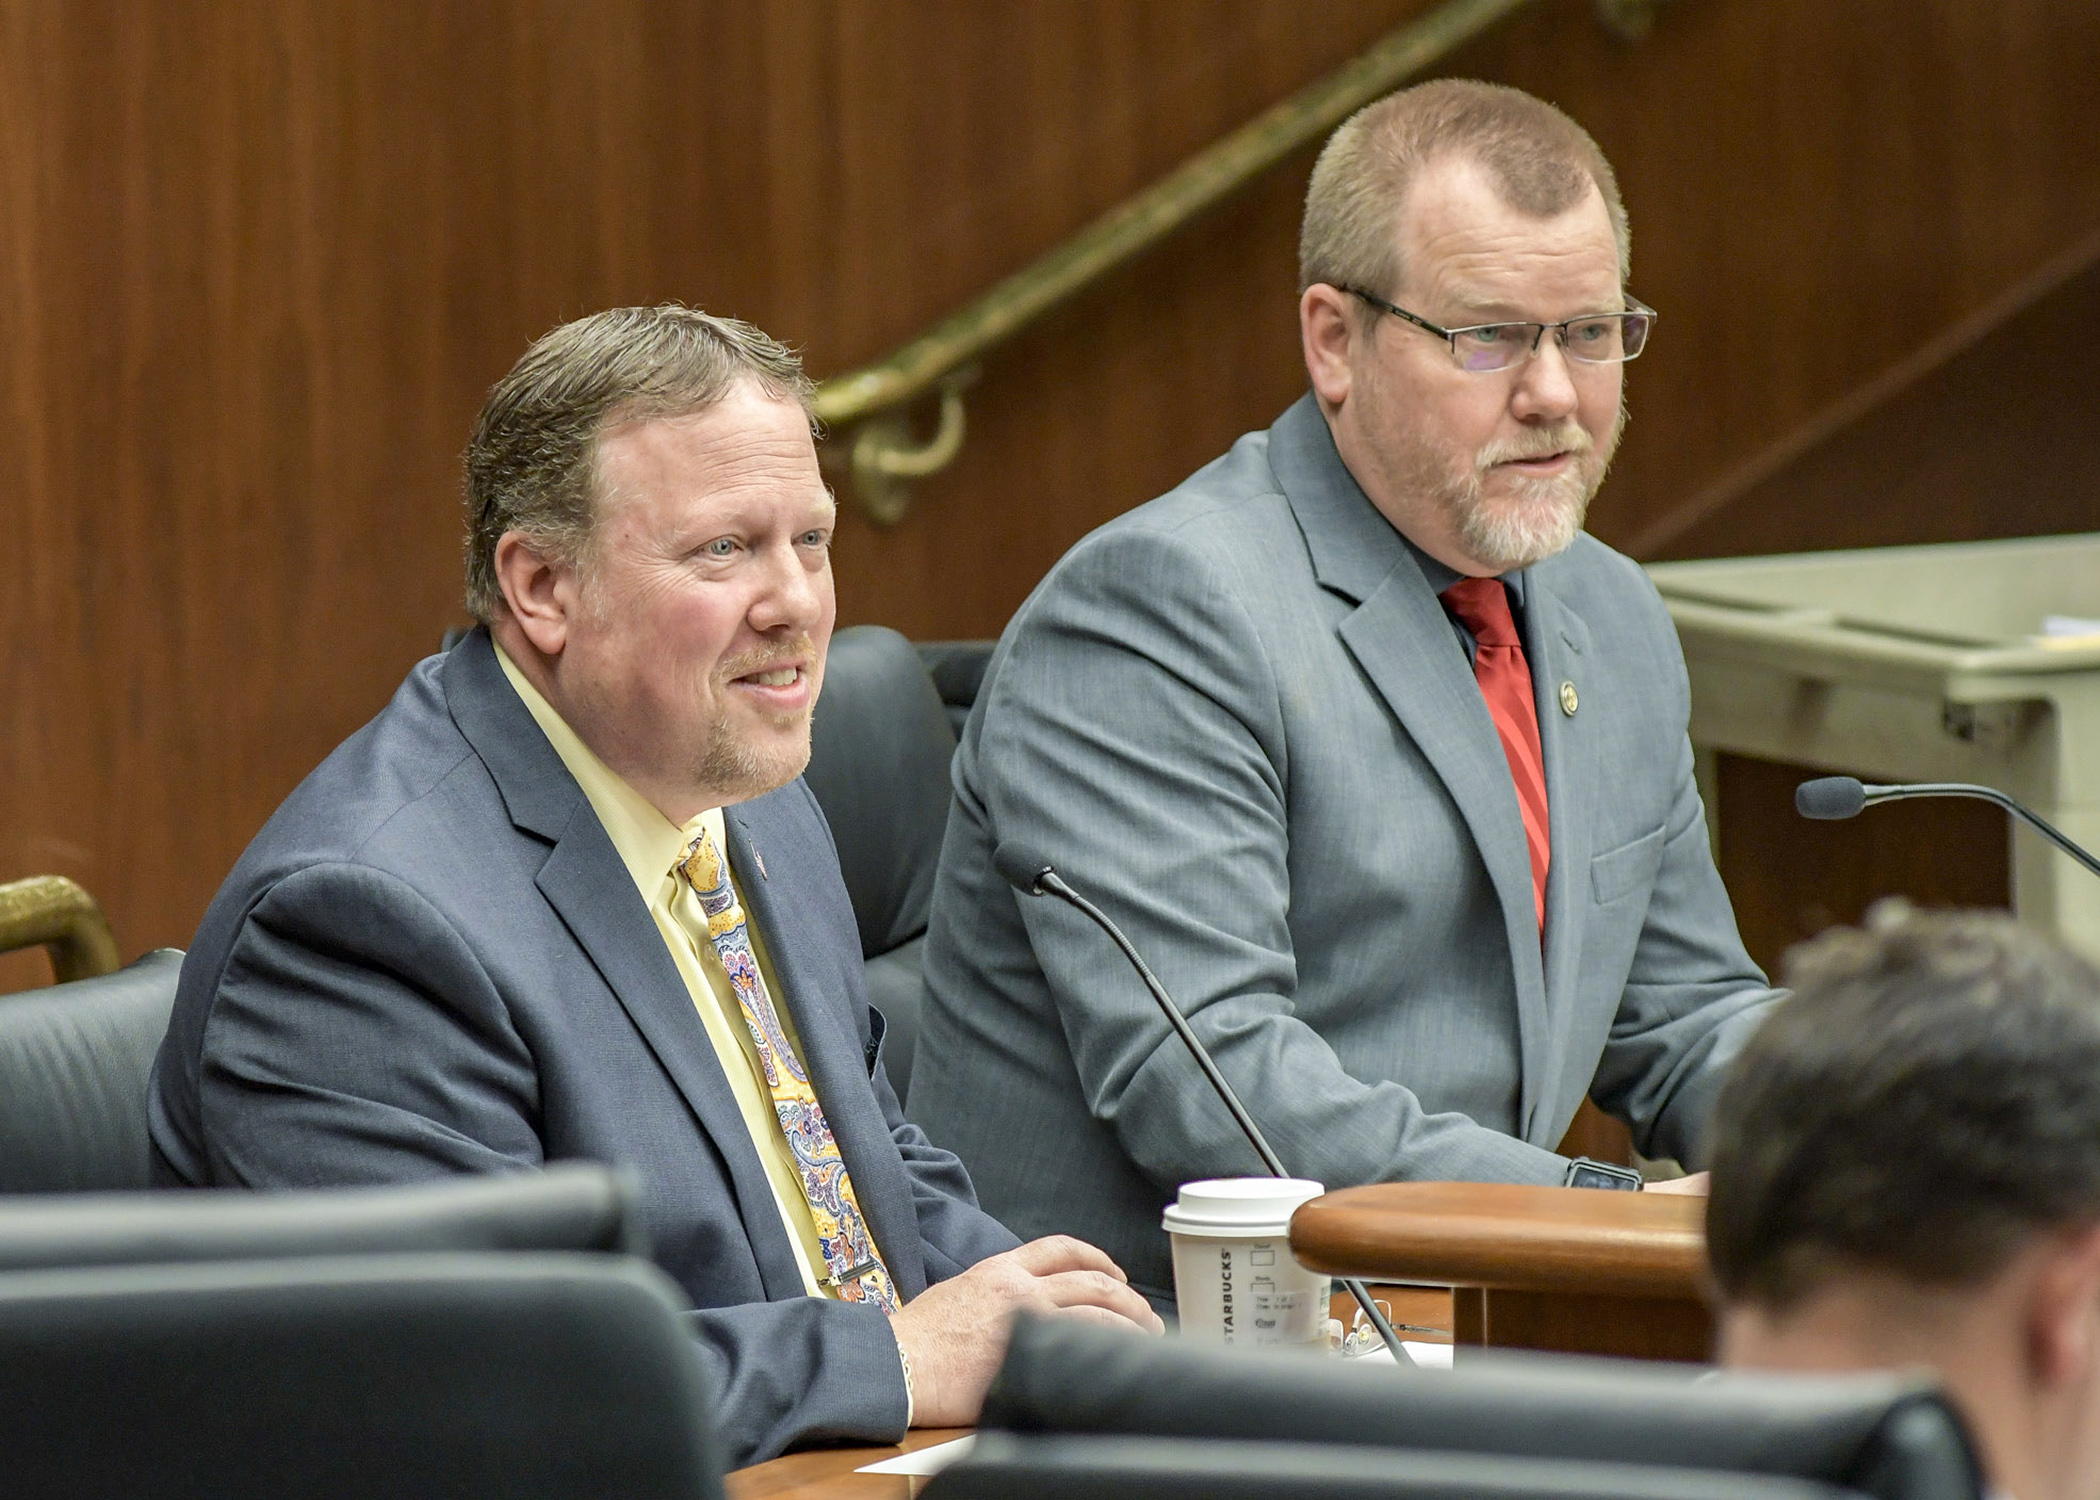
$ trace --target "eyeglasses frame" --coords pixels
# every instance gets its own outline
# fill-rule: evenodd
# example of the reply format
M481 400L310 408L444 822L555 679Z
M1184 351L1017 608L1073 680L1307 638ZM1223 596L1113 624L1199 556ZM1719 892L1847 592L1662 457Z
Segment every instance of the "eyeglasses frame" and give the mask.
M1604 317L1641 314L1653 322L1660 315L1631 295L1624 297L1628 305L1621 313L1591 313L1552 323L1516 320L1446 329L1361 288L1344 285L1336 288L1447 342L1455 367L1471 374L1492 374L1519 367L1535 358L1546 331L1557 331L1560 349L1573 362L1595 367L1629 363L1645 351L1645 337L1640 350L1619 360L1588 360L1572 352L1567 343L1567 331L1572 324ZM1523 359L1490 370L1470 370L1461 361L1456 348L1456 336L1486 329L1526 326L1537 329L1532 344Z

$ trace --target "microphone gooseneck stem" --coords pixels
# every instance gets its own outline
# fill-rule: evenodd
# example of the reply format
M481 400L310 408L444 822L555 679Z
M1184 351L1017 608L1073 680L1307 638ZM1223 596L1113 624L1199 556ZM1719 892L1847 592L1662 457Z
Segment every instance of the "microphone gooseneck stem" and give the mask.
M1114 922L1061 878L1054 869L1044 869L1037 878L1038 889L1066 901L1100 927L1125 955L1271 1175L1282 1179L1290 1176L1249 1113L1147 963ZM1353 1278L1337 1278L1365 1315L1398 1365L1412 1366L1415 1362L1403 1347L1399 1335L1362 1282Z
M1283 1179L1290 1175L1192 1030L1188 1022L1136 949L1107 916L1051 869L1039 877L1043 889L1079 909L1107 933L1131 963L1229 1111L1271 1175Z
M1863 788L1868 806L1888 801L1925 797L1961 797L1985 801L1997 806L2028 824L2092 874L2100 877L2100 861L2056 828L2012 798L1992 788L1978 784L1958 783L1914 783L1889 785L1868 785Z

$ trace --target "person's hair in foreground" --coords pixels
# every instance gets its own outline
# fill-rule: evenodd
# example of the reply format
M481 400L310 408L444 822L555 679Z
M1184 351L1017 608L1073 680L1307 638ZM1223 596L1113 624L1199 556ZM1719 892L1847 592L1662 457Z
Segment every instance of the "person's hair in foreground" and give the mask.
M1997 913L1927 913L1884 901L1861 929L1837 929L1794 951L1786 976L1795 989L1739 1057L1716 1106L1707 1242L1721 1305L1723 1363L1781 1369L1933 1368L1974 1427L1996 1487L2023 1500L2092 1493L2100 1486L2100 971L2052 941Z
M1717 1108L1709 1245L1717 1283L1725 1299L1785 1311L1836 1274L1874 1270L1928 1286L1957 1287L1989 1278L2033 1236L2057 1227L2100 1223L2100 970L2007 917L1988 913L1925 913L1885 902L1863 929L1838 928L1793 952L1786 977L1798 993L1770 1019L1736 1064Z

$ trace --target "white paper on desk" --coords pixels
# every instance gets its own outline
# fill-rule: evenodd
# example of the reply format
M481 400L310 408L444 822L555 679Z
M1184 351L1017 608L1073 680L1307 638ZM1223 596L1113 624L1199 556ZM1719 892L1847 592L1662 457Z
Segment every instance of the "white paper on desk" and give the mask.
M1402 1345L1419 1369L1452 1369L1453 1346L1449 1344L1403 1341ZM1382 1346L1344 1361L1350 1365L1375 1365L1386 1368L1394 1367L1396 1363L1390 1351Z
M947 1442L920 1449L859 1468L854 1472L927 1477L937 1474L944 1468L966 1456L975 1441L974 1433Z

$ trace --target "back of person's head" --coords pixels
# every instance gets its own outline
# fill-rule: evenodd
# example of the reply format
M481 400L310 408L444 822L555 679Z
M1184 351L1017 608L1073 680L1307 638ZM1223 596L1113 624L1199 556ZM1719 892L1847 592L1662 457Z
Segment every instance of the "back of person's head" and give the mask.
M1863 929L1835 929L1790 954L1787 977L1797 993L1777 1010L1737 1061L1716 1107L1708 1238L1714 1277L1725 1302L1782 1314L1846 1278L1863 1275L1945 1292L1987 1283L2040 1235L2100 1223L2100 970L2000 913L1923 913L1889 901L1876 908Z
M1438 79L1387 96L1359 110L1332 133L1315 164L1307 194L1300 241L1300 291L1317 283L1392 295L1402 280L1398 224L1408 189L1427 166L1448 159L1463 159L1484 168L1504 201L1529 215L1549 219L1583 203L1593 186L1604 199L1617 243L1622 281L1630 271L1630 230L1614 173L1599 147L1583 128L1555 106L1512 87L1462 79Z

